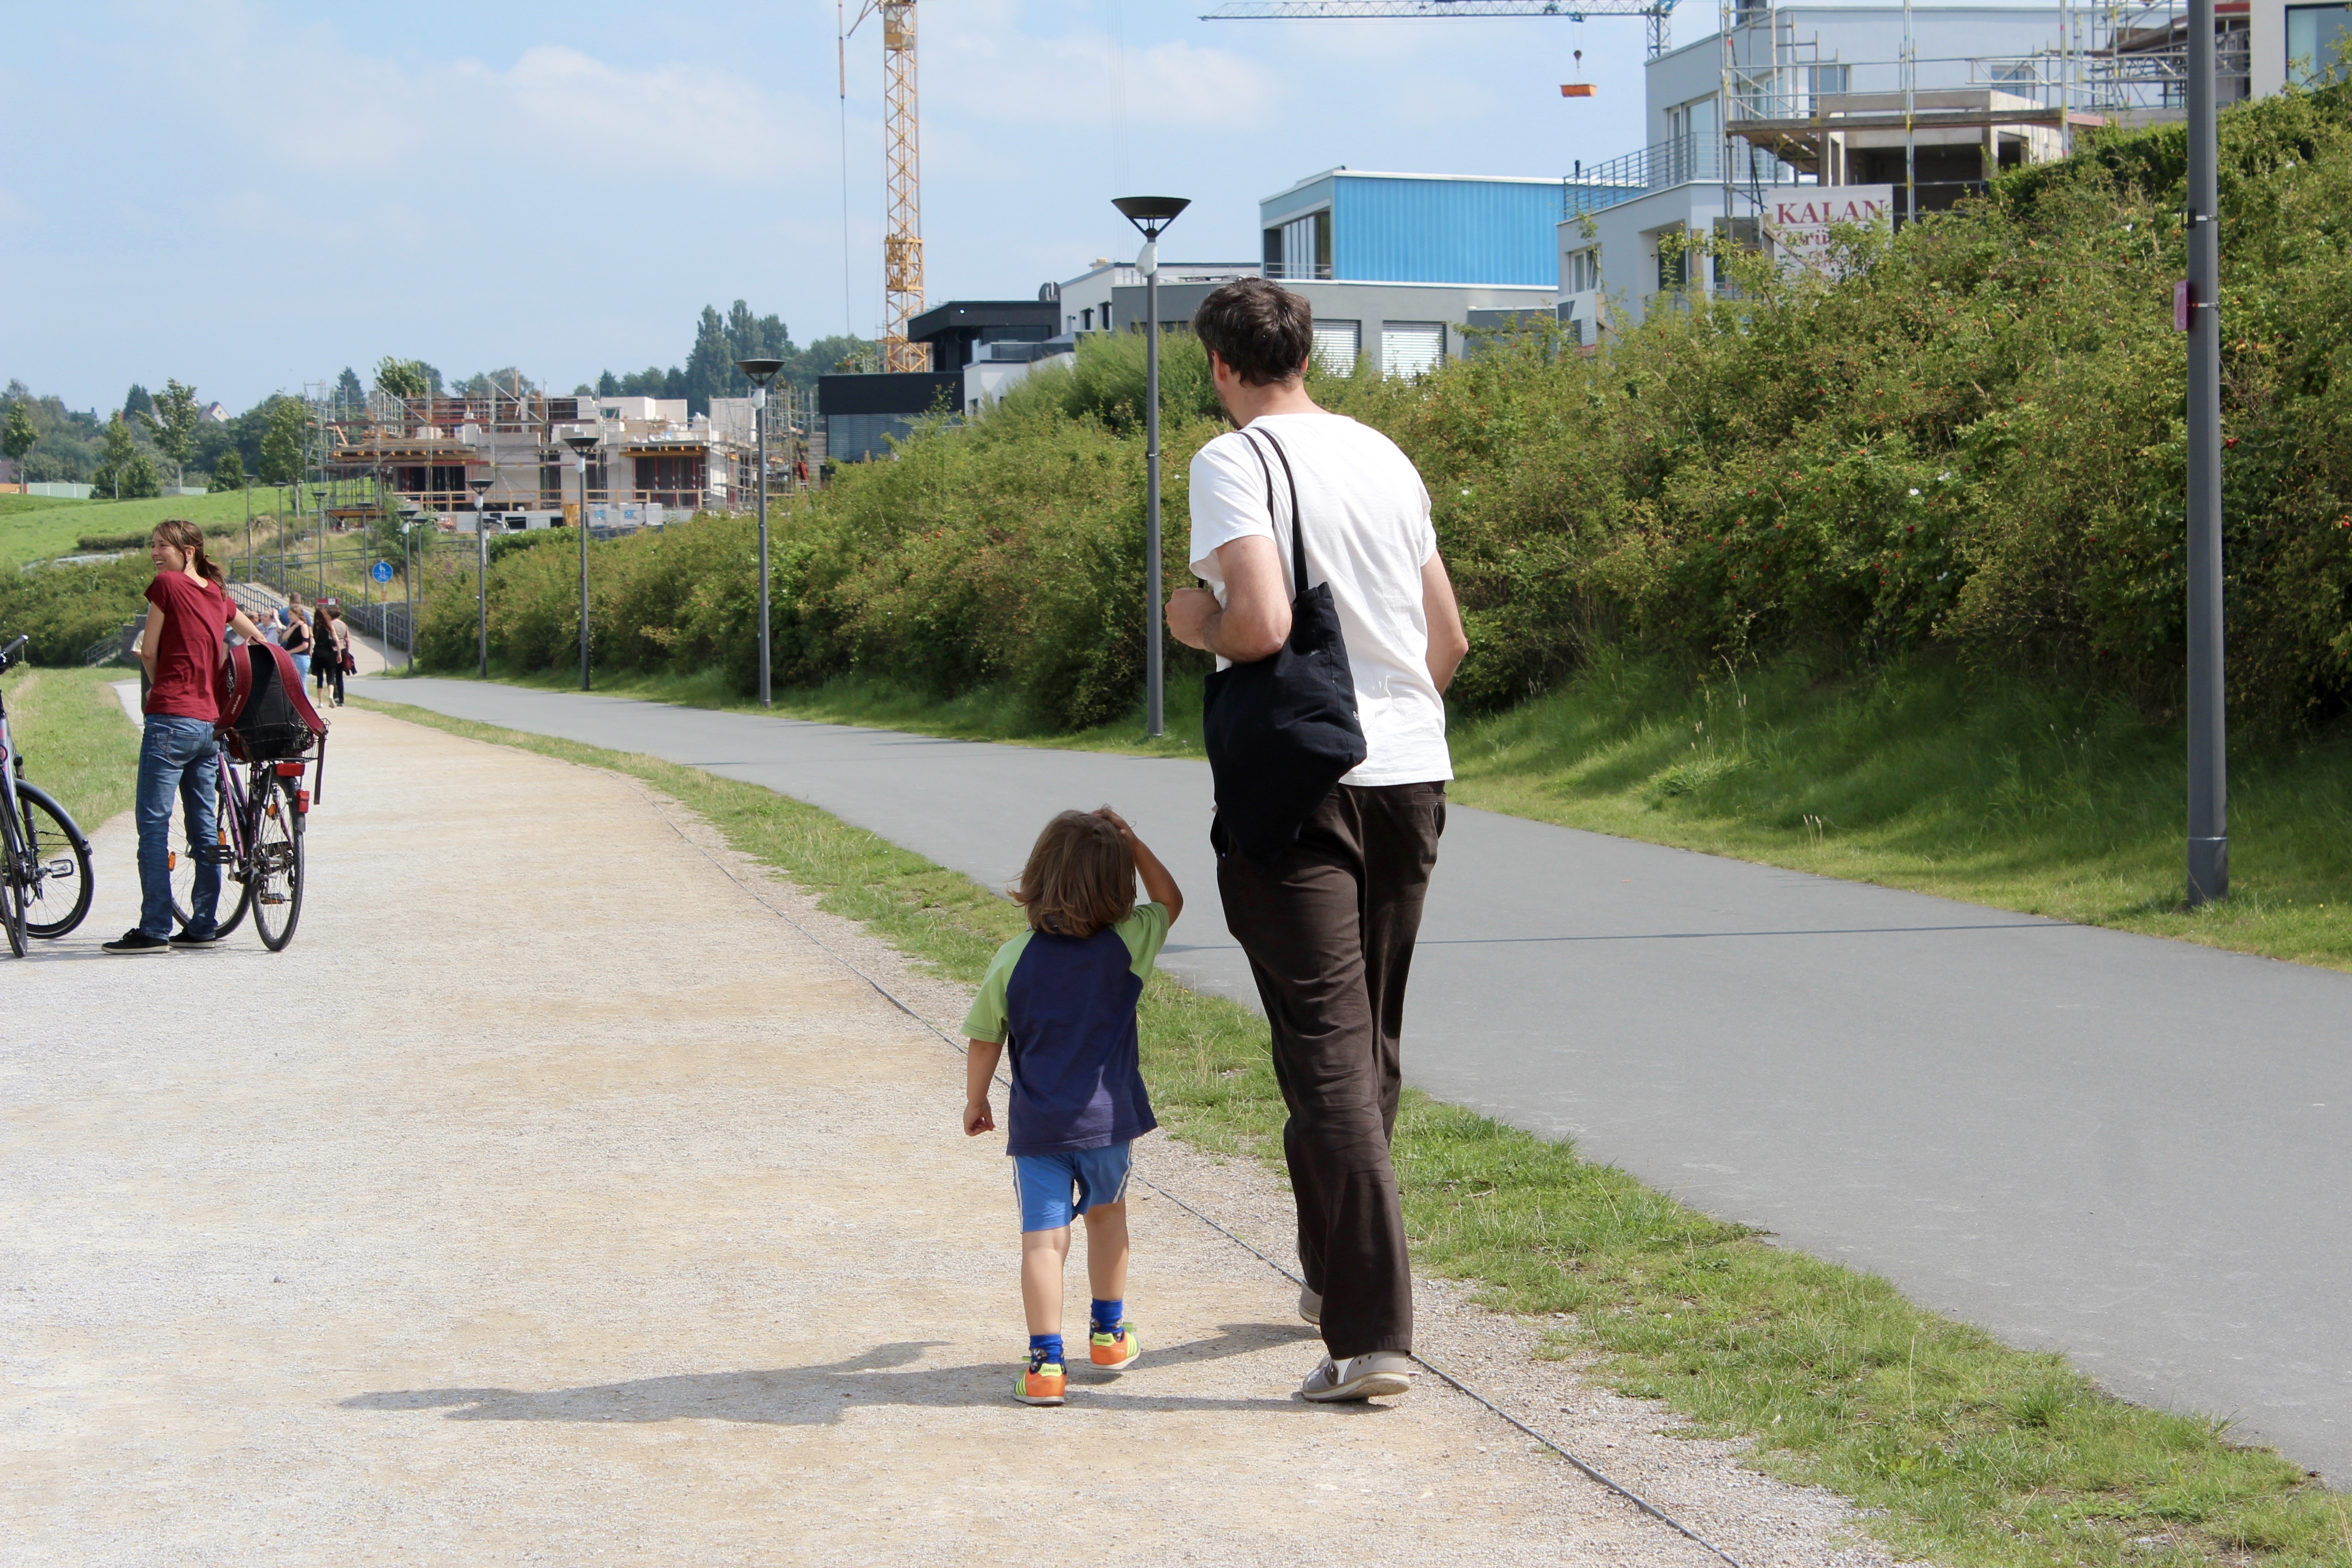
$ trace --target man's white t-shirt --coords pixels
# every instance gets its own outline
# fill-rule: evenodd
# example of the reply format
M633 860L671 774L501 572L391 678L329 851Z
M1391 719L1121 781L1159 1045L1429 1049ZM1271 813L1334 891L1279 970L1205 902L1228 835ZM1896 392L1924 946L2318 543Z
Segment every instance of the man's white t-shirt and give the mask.
M1304 537L1309 584L1328 581L1337 607L1367 747L1367 759L1340 782L1365 787L1452 779L1445 735L1444 701L1427 669L1428 627L1423 602L1422 568L1437 551L1428 493L1411 460L1385 436L1347 416L1320 413L1266 416L1210 442L1191 463L1191 567L1224 604L1227 593L1215 552L1222 545L1252 534L1274 541L1290 592L1291 495L1281 461L1264 438L1269 432L1287 456L1306 521ZM1268 508L1268 470L1276 501Z

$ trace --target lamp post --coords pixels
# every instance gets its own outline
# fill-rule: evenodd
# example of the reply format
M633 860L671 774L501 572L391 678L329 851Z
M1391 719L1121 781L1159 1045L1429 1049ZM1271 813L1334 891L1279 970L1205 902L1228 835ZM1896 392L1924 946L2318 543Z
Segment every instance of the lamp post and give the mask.
M2223 647L2221 438L2221 433L2217 146L2213 0L2191 0L2189 17L2188 146L2188 496L2187 711L2189 752L2187 900L2192 909L2228 896L2228 861Z
M480 678L487 679L487 598L486 594L487 546L485 528L485 494L494 481L490 477L467 479L467 485L473 493L478 553L478 673Z
M412 552L412 531L422 511L421 506L409 500L399 507L404 552L403 578L406 658L403 669L413 669L415 630Z
M767 502L768 483L767 413L769 384L783 366L782 359L749 358L736 361L737 368L753 383L752 398L758 434L757 491L759 560L759 694L762 707L771 706L770 566Z
M1112 205L1145 236L1136 266L1146 280L1147 321L1146 458L1147 461L1146 616L1147 629L1146 710L1147 738L1159 738L1164 731L1164 679L1163 675L1159 362L1160 332L1157 308L1157 237L1190 205L1187 198L1155 196L1117 197Z
M590 433L578 433L563 438L574 454L579 475L581 498L578 521L580 582L580 667L581 690L590 690L589 531L589 453L601 446L601 436Z

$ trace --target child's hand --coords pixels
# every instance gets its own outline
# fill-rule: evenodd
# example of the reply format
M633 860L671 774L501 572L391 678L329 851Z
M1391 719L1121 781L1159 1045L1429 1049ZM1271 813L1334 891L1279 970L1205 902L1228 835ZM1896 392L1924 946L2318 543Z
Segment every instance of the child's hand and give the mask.
M964 1131L968 1136L975 1136L994 1130L995 1125L990 1105L986 1100L968 1100L963 1115Z
M1124 840L1132 843L1135 837L1134 830L1117 812L1106 805L1094 814L1112 825Z

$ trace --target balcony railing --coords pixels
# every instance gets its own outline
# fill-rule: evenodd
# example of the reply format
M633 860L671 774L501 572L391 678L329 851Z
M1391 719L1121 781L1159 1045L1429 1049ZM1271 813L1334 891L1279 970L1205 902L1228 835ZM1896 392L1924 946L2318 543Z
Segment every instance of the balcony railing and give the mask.
M1563 220L1677 185L1721 182L1728 174L1742 188L1802 184L1798 172L1767 154L1737 145L1727 153L1720 140L1711 135L1686 134L1606 162L1586 166L1562 181Z

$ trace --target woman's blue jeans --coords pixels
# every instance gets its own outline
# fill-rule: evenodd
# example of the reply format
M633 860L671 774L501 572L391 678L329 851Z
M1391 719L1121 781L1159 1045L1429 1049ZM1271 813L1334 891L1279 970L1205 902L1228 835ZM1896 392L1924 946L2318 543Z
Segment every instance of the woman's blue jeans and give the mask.
M173 931L169 839L171 815L175 795L184 805L188 845L194 854L195 868L188 931L207 935L215 928L222 868L211 853L217 838L214 726L207 720L150 714L145 721L140 758L135 811L138 832L138 864L142 891L141 931L159 939L168 939Z

